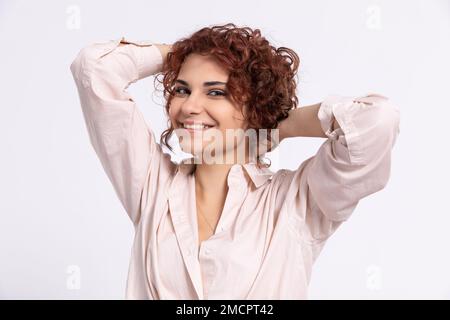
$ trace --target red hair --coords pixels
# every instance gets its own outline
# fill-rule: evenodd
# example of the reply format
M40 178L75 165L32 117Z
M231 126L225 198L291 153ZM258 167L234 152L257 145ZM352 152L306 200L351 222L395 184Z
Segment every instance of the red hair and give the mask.
M292 50L285 47L274 48L261 34L259 29L252 30L249 26L240 28L232 23L228 24L202 28L188 37L183 38L172 44L172 48L166 58L161 71L156 78L164 87L164 95L166 99L165 109L168 115L171 101L175 94L173 90L175 83L184 60L189 54L194 53L212 56L229 72L229 79L226 87L231 97L240 107L247 105L246 121L251 129L268 129L267 139L269 142L271 129L277 128L279 122L288 117L289 110L296 108L298 104L298 99L295 92L296 88L295 78L299 64L299 56ZM170 127L161 134L160 142L172 150L168 141L174 130L169 118ZM160 74L164 75L162 82L157 78Z

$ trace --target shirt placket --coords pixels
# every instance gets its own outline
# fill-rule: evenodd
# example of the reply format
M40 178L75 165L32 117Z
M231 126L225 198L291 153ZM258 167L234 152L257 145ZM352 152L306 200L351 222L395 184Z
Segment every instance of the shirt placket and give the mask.
M195 239L196 232L192 227L190 219L192 208L191 199L193 190L190 187L188 176L180 172L177 172L172 182L168 192L169 205L171 218L173 223L174 229L186 269L188 273L196 294L196 298L202 300L203 298L203 291L200 265L196 256L196 249L197 245Z

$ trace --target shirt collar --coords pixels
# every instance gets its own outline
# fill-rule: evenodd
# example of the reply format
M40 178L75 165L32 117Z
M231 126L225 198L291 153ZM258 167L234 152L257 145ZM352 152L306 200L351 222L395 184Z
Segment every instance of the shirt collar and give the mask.
M273 176L274 172L267 167L259 167L256 162L252 161L244 164L235 164L231 167L229 175L235 172L243 172L243 170L239 170L241 167L245 169L245 171L250 178L255 188L258 188L264 184L268 180ZM195 168L195 164L187 163L188 158L181 161L177 168L177 172L180 172L184 174L189 175L193 173Z

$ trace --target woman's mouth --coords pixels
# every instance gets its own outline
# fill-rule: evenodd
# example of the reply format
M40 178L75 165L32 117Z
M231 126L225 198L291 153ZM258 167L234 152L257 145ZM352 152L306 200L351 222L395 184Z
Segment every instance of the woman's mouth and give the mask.
M191 124L179 123L182 128L186 129L190 132L194 132L205 131L209 129L215 127L211 125L201 124Z

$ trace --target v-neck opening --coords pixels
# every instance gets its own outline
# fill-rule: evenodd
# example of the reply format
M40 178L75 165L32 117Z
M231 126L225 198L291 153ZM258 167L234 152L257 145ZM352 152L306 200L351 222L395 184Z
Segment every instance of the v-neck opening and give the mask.
M190 176L191 182L191 190L193 190L192 195L193 199L191 199L191 208L193 208L192 212L194 212L194 220L193 218L194 223L195 241L196 241L197 247L198 252L199 252L203 243L209 241L214 237L220 232L222 231L223 217L227 202L229 190L228 189L224 204L221 212L215 229L212 235L208 239L204 240L200 243L199 226L198 218L198 214L196 198L197 195L195 183L196 182L194 173Z

